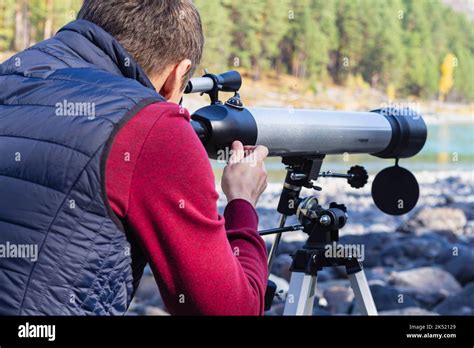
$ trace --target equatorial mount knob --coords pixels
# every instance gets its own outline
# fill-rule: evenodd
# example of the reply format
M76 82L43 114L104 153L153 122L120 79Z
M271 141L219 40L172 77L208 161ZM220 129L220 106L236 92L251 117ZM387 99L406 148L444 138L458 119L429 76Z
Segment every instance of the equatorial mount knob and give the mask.
M347 180L348 184L352 187L357 189L361 188L367 184L368 180L368 174L364 167L356 165L352 167L351 167L347 173L350 177Z

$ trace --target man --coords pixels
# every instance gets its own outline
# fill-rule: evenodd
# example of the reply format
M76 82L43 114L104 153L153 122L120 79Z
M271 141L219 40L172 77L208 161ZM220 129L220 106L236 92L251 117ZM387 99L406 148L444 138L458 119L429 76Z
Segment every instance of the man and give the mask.
M262 315L267 274L265 245L257 232L256 201L267 185L263 161L267 154L266 147L251 148L253 161L245 160L241 142L232 143L233 154L223 173L222 188L228 201L223 218L218 215L213 173L204 149L189 123L189 112L178 105L185 84L201 59L203 36L199 14L190 0L85 0L76 20L65 26L52 38L21 52L2 64L0 70L0 244L38 246L37 261L19 257L0 258L0 315L120 315L126 313L147 261L150 265L167 308L171 314L196 315Z

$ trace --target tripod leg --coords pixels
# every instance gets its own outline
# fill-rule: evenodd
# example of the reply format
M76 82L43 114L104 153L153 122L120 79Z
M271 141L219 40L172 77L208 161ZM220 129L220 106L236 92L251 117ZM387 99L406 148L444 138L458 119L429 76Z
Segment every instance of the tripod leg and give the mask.
M293 272L291 276L289 289L286 301L283 315L312 315L316 284L316 276L312 276L301 272Z
M377 311L364 271L360 269L360 271L348 275L353 290L355 295L356 302L363 315L378 315Z
M270 273L274 259L276 255L277 250L281 240L282 234L283 233L278 233L275 238L270 250L268 260L268 272ZM286 215L282 214L280 217L279 223L279 227L281 228L285 226L286 220Z

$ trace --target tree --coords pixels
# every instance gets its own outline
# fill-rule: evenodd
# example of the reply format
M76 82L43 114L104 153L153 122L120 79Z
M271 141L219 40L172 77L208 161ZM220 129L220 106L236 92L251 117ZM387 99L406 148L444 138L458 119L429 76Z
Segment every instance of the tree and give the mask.
M327 56L326 69L323 69L320 79L326 80L329 75L335 76L337 50L339 46L339 35L336 23L337 15L336 8L337 10L337 1L315 0L313 3L312 8L314 13L313 15L325 37L325 41L327 50L325 53Z
M203 56L201 66L215 72L218 72L226 69L228 65L229 52L231 43L230 41L231 25L228 9L224 6L225 2L219 0L215 1L203 0L198 0L194 2L202 14L201 18L205 37L205 42Z
M360 0L340 0L337 9L337 17L336 24L338 29L339 41L339 45L336 56L336 65L334 79L337 83L343 83L349 74L355 74L359 72L359 65L364 53L365 42L363 20L364 15L361 10Z
M396 88L400 82L405 59L405 55L402 38L403 34L400 18L401 2L397 0L387 0L384 6L378 6L375 0L362 0L361 6L365 14L363 22L365 30L364 35L366 39L365 47L360 65L360 69L365 80L371 84L371 86L385 88L390 84L392 88Z
M451 89L454 84L453 75L454 69L457 64L457 58L452 54L450 53L446 55L440 68L441 73L441 77L439 81L439 99L444 101L446 96Z
M19 51L24 49L29 46L30 40L30 26L28 2L27 0L17 0L16 4L15 13L15 37L14 46L15 50Z
M54 0L46 0L46 16L44 24L44 36L43 34L44 39L47 39L51 37L53 33L53 24L54 18L53 14L54 6Z
M264 23L263 21L265 8L265 3L257 0L233 2L229 6L230 12L230 17L233 24L232 31L232 45L231 50L233 59L240 65L253 71L253 78L258 79L260 72L260 65L259 61L262 51L259 38L262 34Z
M14 40L15 33L14 29L15 21L14 23L15 15L15 0L0 0L0 51L8 50L12 49L12 45Z
M421 1L417 1L405 0L404 25L404 31L405 43L407 50L407 63L404 76L404 88L407 93L417 96L432 96L436 92L439 76L437 59L434 54L430 33L430 27L425 10L425 2Z
M276 66L280 53L279 45L283 37L287 32L290 25L289 0L262 0L264 4L264 10L262 19L263 23L262 30L256 38L258 40L262 50L258 61L260 69L268 70Z

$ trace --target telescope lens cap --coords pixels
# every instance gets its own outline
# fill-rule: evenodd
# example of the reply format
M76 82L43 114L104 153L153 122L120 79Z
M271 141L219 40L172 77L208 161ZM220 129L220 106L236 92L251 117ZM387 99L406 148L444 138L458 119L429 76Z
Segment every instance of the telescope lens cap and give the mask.
M390 215L402 215L407 213L415 207L419 197L419 185L414 175L406 169L397 165L386 168L377 174L372 184L371 192L375 205L383 212Z

